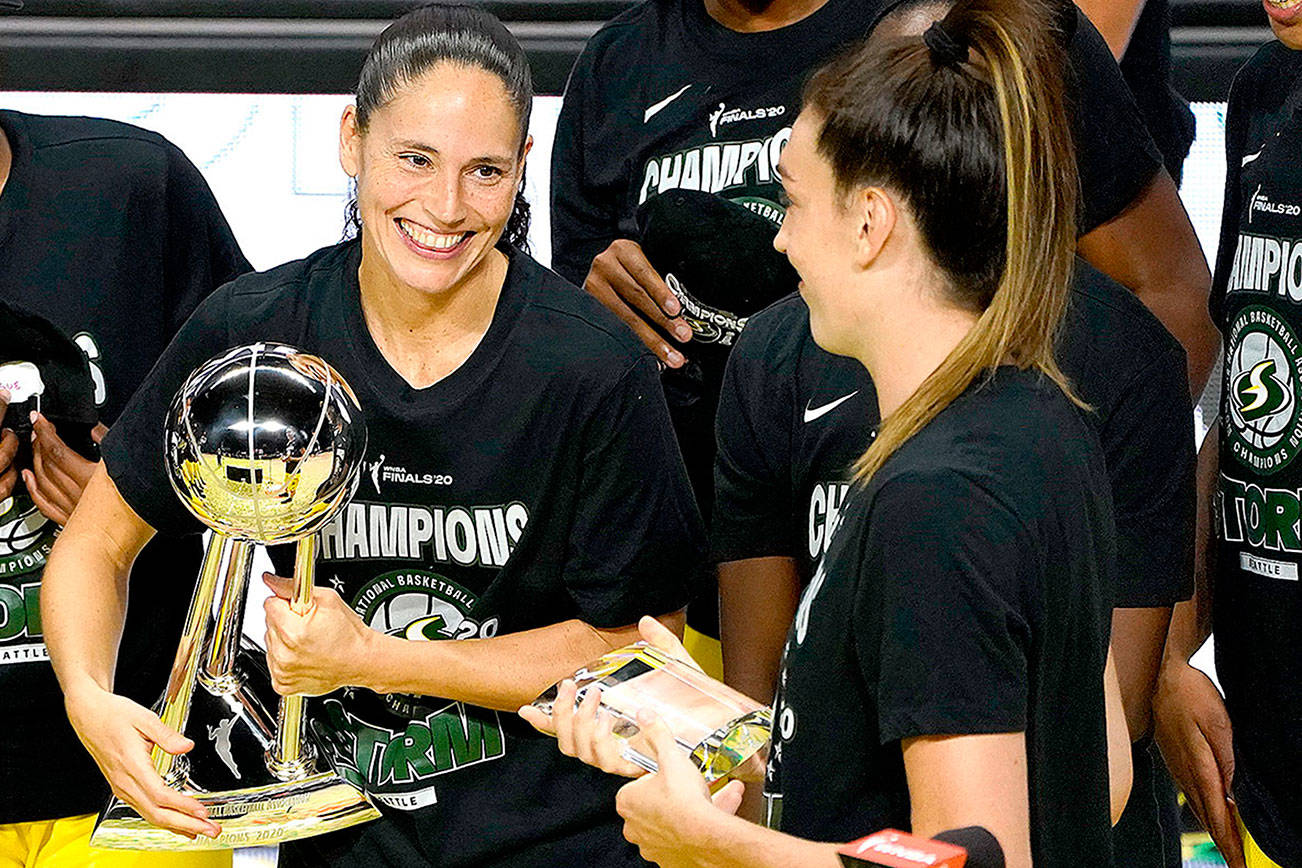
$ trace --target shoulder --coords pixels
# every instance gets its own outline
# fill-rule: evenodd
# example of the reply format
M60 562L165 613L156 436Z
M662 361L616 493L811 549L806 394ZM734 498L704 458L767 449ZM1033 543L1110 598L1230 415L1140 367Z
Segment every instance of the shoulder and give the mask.
M1130 290L1078 258L1074 271L1063 335L1064 350L1087 337L1099 342L1103 348L1111 348L1123 354L1151 356L1181 350L1181 346L1143 302Z
M356 241L348 241L320 249L302 259L291 261L267 270L246 273L225 284L213 294L217 302L227 307L233 320L260 321L271 311L311 306L312 300L341 279L350 260L355 254Z
M667 34L666 22L673 5L681 0L643 0L606 23L587 41L575 65L575 71L584 70L590 74L611 72L626 75L635 70L630 70L629 53L639 53L656 48Z
M1288 99L1296 88L1297 80L1302 69L1302 52L1292 50L1274 40L1259 48L1254 54L1236 73L1232 82L1228 99L1230 112L1240 115L1258 104L1265 109L1278 107Z
M10 123L20 123L34 152L41 154L55 150L64 151L79 149L108 149L167 160L175 153L180 153L178 148L161 135L129 124L105 119L67 116L49 116L6 111L0 114Z
M1056 385L1038 372L1004 368L973 386L898 450L882 469L884 482L896 477L934 482L941 478L952 480L949 485L980 489L1020 513L1027 502L1040 503L1054 489L1073 484L1067 480L1085 465L1101 464L1100 447L1076 407Z
M735 358L742 362L750 360L760 360L776 368L786 368L794 365L805 343L812 339L808 326L809 318L808 307L797 292L781 298L749 318L729 358Z
M1153 389L1187 393L1186 357L1182 347L1157 318L1132 292L1078 259L1058 350L1058 358L1064 372L1071 378L1083 400L1095 407L1105 421L1134 383L1147 383Z
M619 379L637 360L654 358L624 323L587 293L541 265L526 253L514 249L511 253L511 280L519 281L527 293L527 300L516 328L517 339L540 372L558 372L592 385L594 380Z

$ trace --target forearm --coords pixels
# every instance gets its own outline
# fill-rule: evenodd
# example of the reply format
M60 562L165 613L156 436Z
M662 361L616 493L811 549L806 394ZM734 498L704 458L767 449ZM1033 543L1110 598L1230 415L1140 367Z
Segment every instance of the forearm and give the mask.
M368 654L358 662L359 669L352 683L382 693L403 693L438 696L498 710L513 711L535 699L543 690L604 653L639 640L636 624L614 629L598 629L575 619L539 628L485 639L432 641L415 641L373 633ZM681 612L659 618L681 636L683 620Z
M761 826L741 818L716 811L693 837L690 861L701 868L838 868L841 864L836 852L838 845L805 840ZM863 830L866 835L878 830Z
M792 558L773 557L751 559L720 564L718 570L720 597L720 628L725 682L742 693L762 702L770 702L775 691L786 635L794 618L799 599L800 585L796 564Z
M55 545L42 577L41 612L45 639L56 675L66 695L88 688L112 691L117 652L126 611L129 571L137 553L152 534L152 530L129 511L101 465Z
M1114 610L1112 621L1112 646L1126 723L1130 741L1137 741L1148 733L1151 722L1152 699L1172 612L1171 608L1122 608Z

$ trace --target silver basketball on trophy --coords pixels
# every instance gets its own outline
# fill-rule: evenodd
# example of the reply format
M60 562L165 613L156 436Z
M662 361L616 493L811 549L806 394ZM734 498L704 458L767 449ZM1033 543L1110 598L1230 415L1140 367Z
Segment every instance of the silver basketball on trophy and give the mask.
M323 360L284 345L258 344L236 348L206 363L191 375L176 396L167 419L166 461L172 483L183 503L199 520L223 536L269 544L298 540L319 530L354 492L366 444L366 432L357 399L342 378Z

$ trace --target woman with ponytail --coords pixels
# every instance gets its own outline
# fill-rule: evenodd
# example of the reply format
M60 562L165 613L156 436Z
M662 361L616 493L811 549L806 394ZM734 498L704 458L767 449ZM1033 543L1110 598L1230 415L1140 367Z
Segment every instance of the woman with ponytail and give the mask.
M150 822L189 837L220 834L220 822L190 796L166 787L149 760L152 743L177 754L204 748L204 733L172 731L147 709L111 692L127 565L149 537L198 531L171 489L162 462L165 411L184 378L202 362L234 345L282 341L324 358L348 380L365 414L369 445L355 500L320 536L316 593L307 615L289 608L290 582L268 575L266 650L273 685L278 692L322 697L309 703L323 758L370 797L384 817L343 831L283 845L280 864L346 866L641 865L635 849L622 839L612 803L617 781L556 753L549 741L509 713L576 667L635 638L637 615L655 611L678 625L704 553L703 533L667 416L654 359L608 311L522 252L526 229L519 192L529 147L530 73L523 49L497 18L469 4L438 4L407 13L382 32L363 65L355 104L344 111L340 132L341 163L357 184L358 237L217 289L181 330L104 441L104 463L61 536L48 568L46 630L71 721L113 787Z
M815 74L780 164L789 207L776 243L800 273L814 340L828 351L860 360L874 381L883 424L861 459L828 550L802 598L787 641L774 714L773 742L764 783L767 830L727 814L740 797L735 782L710 801L692 766L674 753L659 721L645 721L659 747L660 771L625 786L618 801L627 836L660 865L837 865L831 842L851 840L888 826L927 836L955 827L982 825L996 836L1011 867L1111 865L1109 779L1104 686L1116 536L1102 454L1052 353L1073 266L1077 180L1060 79L1062 63L1052 12L1037 0L961 0L922 36L878 36ZM565 744L593 730L581 708L573 720L556 720ZM613 756L594 742L575 753L593 759Z

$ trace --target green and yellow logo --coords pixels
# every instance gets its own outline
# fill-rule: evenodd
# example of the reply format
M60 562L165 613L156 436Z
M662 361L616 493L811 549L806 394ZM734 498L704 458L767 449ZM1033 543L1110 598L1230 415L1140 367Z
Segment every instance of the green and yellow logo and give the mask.
M1227 438L1232 454L1243 464L1259 474L1272 474L1290 464L1302 448L1302 414L1299 410L1299 389L1302 384L1302 347L1290 326L1272 309L1257 304L1242 308L1235 318L1228 337L1224 377L1224 415Z

